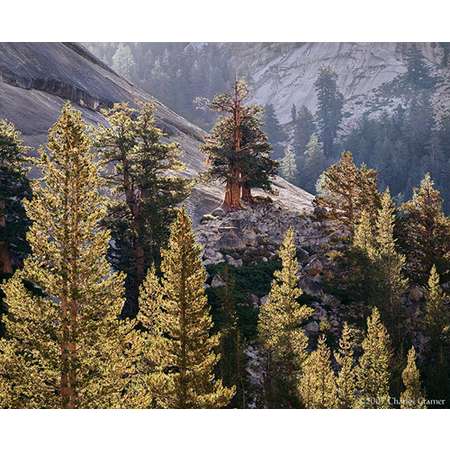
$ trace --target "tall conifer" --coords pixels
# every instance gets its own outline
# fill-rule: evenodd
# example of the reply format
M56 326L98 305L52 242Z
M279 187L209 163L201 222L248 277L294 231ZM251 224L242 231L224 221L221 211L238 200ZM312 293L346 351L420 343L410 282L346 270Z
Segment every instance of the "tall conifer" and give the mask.
M155 122L155 106L151 103L144 103L137 110L124 103L119 103L108 109L102 111L107 123L98 127L96 131L96 142L103 165L103 174L111 191L114 202L107 215L107 225L111 228L115 246L110 250L110 257L116 269L124 271L127 275L126 283L128 300L125 315L135 316L138 310L138 289L144 278L147 270L153 263L158 267L161 247L167 242L169 226L176 214L176 208L189 194L191 182L179 173L184 167L180 160L181 148L176 142L163 142L165 135Z
M443 211L443 201L439 192L435 187L430 175L426 174L418 189L414 190L413 198L401 206L402 218L399 229L399 242L406 256L408 274L411 279L425 285L431 269L434 264L446 282L450 275L450 218L446 217Z
M206 273L201 261L201 247L196 243L190 220L186 211L181 209L171 227L171 232L167 248L162 251L161 278L160 283L156 282L154 271L149 272L140 299L146 311L150 311L153 318L148 324L155 332L147 334L146 344L151 350L151 359L154 359L156 374L159 378L159 385L149 386L153 391L151 395L156 406L167 408L217 408L226 406L233 396L236 389L223 387L221 380L215 380L214 371L220 356L216 353L219 343L219 336L211 334L212 321L204 288ZM154 309L155 302L159 303L156 313Z
M260 309L258 324L259 334L262 344L268 355L268 362L266 378L267 390L267 401L269 406L276 407L292 405L292 399L295 398L296 381L302 362L306 356L306 349L308 341L300 326L312 313L312 309L297 302L302 292L298 285L298 273L299 269L296 257L295 234L293 229L289 229L279 250L282 266L281 270L275 272L268 300Z
M32 407L99 408L137 406L140 401L131 393L129 384L137 349L131 322L117 320L123 301L123 275L112 274L106 256L110 234L99 225L106 213L105 199L99 194L101 184L80 113L66 103L58 120L49 132L48 153L42 150L36 163L42 173L42 178L33 183L33 200L25 202L26 211L32 225L27 237L33 253L25 260L23 270L18 271L3 287L8 308L6 319L6 338L0 341L0 376L1 382L0 403L5 407Z
M317 206L321 207L327 219L333 220L343 227L344 230L352 239L356 224L359 222L363 210L366 210L372 220L376 215L379 204L379 197L377 189L377 172L364 166L358 167L354 164L351 152L343 152L339 161L331 166L323 172L318 182L318 194L314 201Z
M337 407L347 409L352 408L355 400L356 380L356 375L354 367L354 360L353 339L351 330L347 323L344 323L341 337L339 343L339 348L335 356L340 369L336 380L337 390Z
M321 409L337 407L337 392L335 375L331 366L331 352L326 343L325 337L322 335L319 339L317 349L310 354L305 361L299 384L299 393L301 401L304 407L309 408L316 408Z
M402 378L405 389L401 394L400 399L400 405L402 409L422 409L426 408L421 384L420 373L416 365L416 353L414 347L411 347L408 353L407 360L407 364L402 374Z
M390 380L390 366L391 358L389 338L387 331L380 319L380 315L377 308L374 307L371 315L367 320L367 334L362 344L363 352L356 371L357 376L358 398L355 404L356 407L372 409L389 408L390 406L389 386Z
M374 302L379 308L384 322L388 329L395 348L398 348L404 336L404 312L401 299L407 288L408 284L408 279L403 275L405 264L405 257L397 252L396 247L396 240L394 236L395 218L395 208L389 192L387 189L381 197L381 205L376 222L376 233L375 266L377 282L377 286L373 288Z

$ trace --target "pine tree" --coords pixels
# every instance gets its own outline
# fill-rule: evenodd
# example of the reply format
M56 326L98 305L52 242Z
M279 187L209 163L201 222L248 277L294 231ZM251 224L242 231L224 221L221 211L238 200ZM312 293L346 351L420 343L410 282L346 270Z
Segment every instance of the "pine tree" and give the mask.
M189 195L191 182L178 174L184 167L180 160L181 149L176 142L165 143L161 140L166 136L155 124L155 106L151 103L145 103L137 110L122 103L102 112L108 124L99 126L96 132L96 141L104 168L104 176L108 183L115 201L109 212L106 222L113 232L114 246L109 253L115 268L126 273L127 300L125 316L135 316L138 309L138 289L145 276L146 271L152 264L159 265L160 249L167 242L170 224L175 217L177 205Z
M440 285L440 278L435 266L433 264L430 274L426 296L426 312L425 321L427 333L435 343L438 340L445 327L449 323L450 319L444 303L445 301L445 295Z
M110 233L99 226L106 213L105 199L99 194L101 183L90 149L91 143L87 136L81 114L66 103L58 120L49 133L47 152L42 149L36 163L42 174L42 179L34 182L32 201L25 201L26 212L32 224L27 236L32 252L21 269L3 286L8 308L6 319L6 339L0 340L0 403L3 407L24 408L101 408L139 406L139 400L130 389L130 381L138 349L132 322L117 320L123 301L123 275L111 273L106 257Z
M379 203L379 195L377 189L377 172L364 166L358 167L354 164L351 152L343 152L339 161L325 170L320 178L318 185L318 194L314 201L315 205L319 207L323 210L326 217L330 220L335 220L352 239L355 226L359 221L364 209L373 221L376 216Z
M305 362L299 384L299 395L302 403L305 408L314 408L318 409L335 408L338 401L335 375L331 366L331 352L327 346L325 337L322 335L319 339L317 349L308 356Z
M381 322L378 310L375 306L371 315L367 320L367 334L362 344L363 352L356 370L357 380L357 386L359 391L359 395L354 406L361 408L390 408L389 386L390 378L390 361L391 359L389 337L386 329Z
M403 215L400 222L398 237L402 249L406 257L408 276L413 280L425 285L431 269L434 264L446 283L450 275L450 218L446 217L442 208L443 201L439 192L434 186L430 175L426 174L418 189L414 190L413 198L402 205L400 209Z
M370 259L373 259L376 246L375 237L374 227L371 222L370 217L366 210L363 210L361 214L360 219L358 223L355 228L353 241L352 246L357 249L366 254Z
M216 95L207 105L213 111L224 114L215 124L210 135L206 137L205 142L201 148L207 155L210 163L208 175L212 178L226 183L223 206L225 210L237 209L242 206L241 199L247 202L252 202L251 188L260 188L271 191L271 179L276 173L277 163L270 158L271 147L262 129L261 108L255 105L245 105L244 103L249 94L247 84L241 80L235 82L234 92Z
M315 192L316 183L320 175L326 166L326 162L322 146L316 134L312 134L304 153L303 164L303 168L300 175L300 185L310 192Z
M286 135L278 119L274 108L272 104L266 104L264 111L264 131L268 138L273 150L272 155L273 159L278 159L282 158L282 144L286 139Z
M181 209L171 227L171 232L167 248L162 251L162 256L160 289L155 280L154 272L150 271L146 283L147 288L141 292L140 302L146 310L153 311L154 299L158 296L157 312L152 314L154 318L152 325L154 333L147 333L146 344L150 349L159 383L150 385L151 396L156 406L166 408L217 408L226 406L232 398L236 389L223 387L221 380L215 380L214 371L220 357L215 352L219 344L219 336L211 333L212 321L204 289L206 274L201 262L200 247L196 244L190 220L186 211ZM156 289L158 293L151 292Z
M292 104L291 111L291 119L292 123L295 123L297 119L297 109L295 104Z
M285 149L283 158L281 162L280 167L281 174L287 181L294 182L297 176L297 168L294 154L291 147L288 145Z
M402 378L405 389L401 394L400 399L400 404L402 409L422 409L426 408L425 403L425 399L422 390L420 375L420 373L416 365L416 353L414 347L411 347L408 353L407 360L407 364L402 374Z
M449 393L448 379L450 372L448 330L450 319L448 311L445 305L446 297L440 285L440 278L435 266L433 266L429 278L426 296L424 328L425 334L429 339L426 351L426 389L430 398L439 399L449 399Z
M345 321L343 328L341 337L339 343L339 349L335 356L337 362L340 368L336 381L337 391L337 402L336 407L344 409L348 409L352 408L355 401L356 381L356 373L354 367L354 356L352 331Z
M225 386L230 388L236 385L236 393L229 407L245 407L245 356L243 352L243 338L239 326L235 302L233 295L235 291L235 283L227 264L223 271L222 278L225 284L219 291L218 294L221 304L221 323L220 330L220 350L221 358L218 365L218 372Z
M12 123L0 119L0 277L12 273L18 261L23 258L28 249L25 240L25 232L28 225L21 202L23 198L29 196L29 185L26 179L26 156L29 150L24 145L21 136Z
M302 292L298 285L298 273L299 269L296 257L295 236L294 229L289 229L279 250L282 266L281 270L275 272L271 288L267 302L261 307L258 322L258 332L263 347L266 351L268 356L266 377L267 391L267 402L269 407L279 407L292 405L295 394L298 373L305 358L308 341L300 326L312 313L312 309L297 302Z
M132 82L136 71L136 64L134 59L133 54L129 45L125 43L120 43L117 49L112 58L112 67L117 73L125 78Z
M430 67L422 53L414 43L407 52L406 55L406 61L407 71L403 76L404 80L412 86L415 90L422 89L429 89L433 87L436 81L434 77L432 76Z
M294 129L293 144L298 166L302 165L303 157L308 143L312 135L316 130L314 122L314 117L306 106L302 106L302 107L298 113L296 121L294 125Z
M396 240L394 237L395 215L395 208L388 189L381 195L381 207L379 211L376 223L376 244L374 261L377 281L377 287L373 289L374 303L379 307L383 321L386 325L395 348L398 348L404 336L404 313L401 299L407 289L408 283L407 278L403 275L405 264L405 257L397 252L396 247Z
M344 102L342 93L340 93L337 87L337 74L329 67L324 67L320 69L318 77L314 85L317 94L318 106L316 116L316 120L321 142L323 143L325 155L329 157L333 155L334 144L342 119L342 111Z

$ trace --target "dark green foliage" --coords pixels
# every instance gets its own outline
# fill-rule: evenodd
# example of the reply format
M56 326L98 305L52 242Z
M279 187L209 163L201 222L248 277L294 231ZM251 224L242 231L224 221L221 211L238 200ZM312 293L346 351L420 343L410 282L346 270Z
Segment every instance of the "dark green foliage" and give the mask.
M297 158L301 158L305 151L307 145L312 135L316 130L314 122L314 116L306 106L303 106L297 114L294 127L293 142L294 148Z
M334 155L334 145L337 134L339 130L343 115L342 111L344 102L342 93L339 92L337 85L337 76L331 67L323 67L319 72L315 85L318 103L318 107L316 115L316 119L320 140L323 144L325 155L329 157Z
M241 267L232 267L227 266L223 263L213 266L207 267L210 278L217 274L224 278L223 274L228 267L229 276L233 281L233 285L229 296L234 300L240 331L244 339L249 340L256 338L256 330L258 311L249 302L249 295L253 294L259 297L266 295L269 291L272 280L273 272L280 267L279 261L275 260L249 265L245 265ZM220 327L224 322L222 307L221 292L223 288L208 288L207 293L209 301L212 307L214 322Z
M273 159L281 159L283 156L283 143L287 137L276 115L275 109L272 104L266 104L264 112L264 130L273 149L272 154Z
M225 286L216 289L216 293L218 301L215 320L215 326L220 332L220 344L219 349L222 356L217 367L218 377L222 379L225 386L228 387L236 386L236 392L229 406L232 407L245 407L245 399L246 379L245 368L246 360L244 351L245 347L245 342L240 329L236 308L236 303L233 297L235 290L235 284L230 272L229 266L224 266L222 275Z
M23 144L21 135L12 124L0 119L0 245L5 246L1 248L0 277L2 273L3 251L8 253L13 268L17 267L29 251L29 247L25 240L25 234L29 224L22 203L22 199L30 197L31 191L26 176L26 170L27 164L26 159L29 149Z
M115 269L123 271L127 274L127 314L133 315L137 313L137 299L138 287L144 278L147 270L152 264L159 265L160 259L160 249L167 241L169 234L169 226L176 214L176 208L190 193L191 181L179 174L184 167L180 160L181 149L177 142L166 143L162 140L167 136L155 125L154 104L146 103L136 110L126 104L115 104L111 109L102 111L109 126L100 125L96 131L96 142L103 166L103 175L110 187L113 200L105 223L111 229L113 240L110 252L110 257Z
M270 156L271 148L266 135L263 130L262 114L264 110L259 106L245 103L249 96L247 82L240 80L235 82L233 91L216 95L211 101L207 101L209 109L223 114L217 121L210 135L206 137L201 149L208 156L209 162L208 176L226 183L225 202L228 206L237 206L235 197L240 197L240 189L245 188L248 195L252 188L259 188L271 192L271 179L276 173L278 165ZM227 201L228 191L234 196L232 201ZM244 194L244 189L242 189L242 200L248 200Z
M22 199L31 197L31 190L26 175L26 156L28 149L24 146L20 133L15 129L14 125L4 120L0 120L0 282L7 278L21 263L30 250L25 238L29 223L22 204ZM0 318L3 312L3 291L0 291ZM0 319L0 337L4 331Z

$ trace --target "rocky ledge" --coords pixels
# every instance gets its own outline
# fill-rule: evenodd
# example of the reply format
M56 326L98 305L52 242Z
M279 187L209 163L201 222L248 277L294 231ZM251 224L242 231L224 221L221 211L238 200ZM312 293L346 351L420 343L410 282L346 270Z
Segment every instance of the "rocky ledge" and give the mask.
M291 227L295 229L298 248L300 253L306 257L312 252L312 248L320 245L324 238L321 232L319 223L314 222L308 211L288 210L269 199L265 199L259 202L236 211L226 212L221 208L217 208L210 213L203 216L196 228L198 242L204 246L203 255L204 264L209 265L224 262L236 267L258 261L266 261L275 257L278 249L287 230Z

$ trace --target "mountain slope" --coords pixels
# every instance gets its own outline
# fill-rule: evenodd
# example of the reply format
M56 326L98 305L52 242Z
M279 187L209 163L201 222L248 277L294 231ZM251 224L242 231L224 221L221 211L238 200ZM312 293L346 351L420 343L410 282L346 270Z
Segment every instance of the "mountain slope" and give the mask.
M345 43L326 42L322 43L251 43L221 44L224 53L231 44L231 61L237 72L251 74L254 101L261 104L272 103L282 124L291 121L290 112L293 103L298 107L304 105L315 112L317 102L314 85L319 69L323 66L331 66L338 75L338 86L345 98L347 111L351 112L358 116L359 110L358 104L364 97L383 83L391 80L406 70L405 56L412 43L365 43L349 42ZM434 65L439 65L443 57L443 48L435 43L418 43L417 45L428 61Z
M85 118L92 123L102 122L100 108L122 101L133 103L145 100L151 100L157 103L157 123L170 137L180 143L183 149L183 159L187 167L186 172L187 176L194 176L205 169L204 155L198 149L204 135L203 131L175 113L150 95L137 88L118 75L80 45L71 43L0 43L0 117L10 120L21 130L27 143L36 146L46 142L48 128L55 122L64 101L70 100L82 111ZM219 205L222 197L222 188L216 185L201 185L195 190L188 203L196 221L205 213ZM276 183L279 191L279 198L291 207L300 210L310 205L311 195L277 177Z

